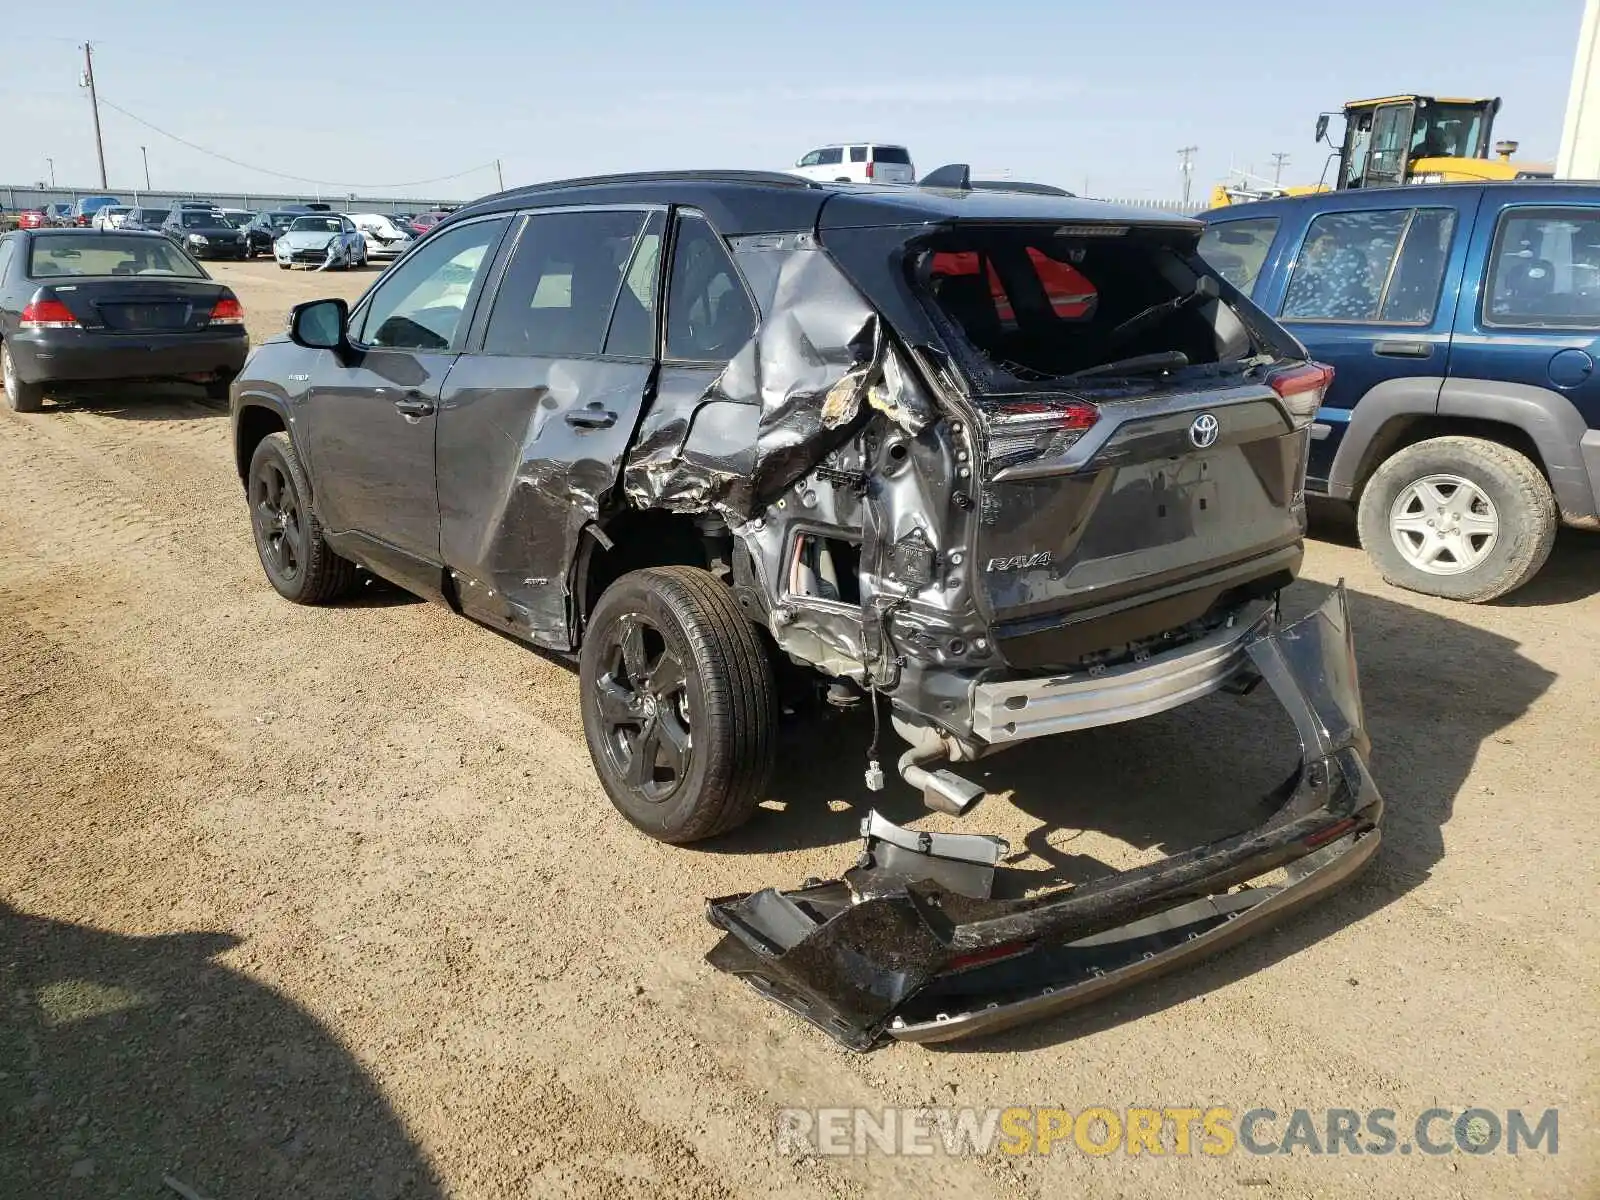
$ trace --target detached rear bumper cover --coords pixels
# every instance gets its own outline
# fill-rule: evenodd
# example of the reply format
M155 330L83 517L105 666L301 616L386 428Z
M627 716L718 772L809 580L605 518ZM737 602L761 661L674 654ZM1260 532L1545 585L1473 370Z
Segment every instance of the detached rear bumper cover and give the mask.
M1383 803L1370 775L1347 601L1342 585L1315 614L1249 644L1249 658L1295 721L1302 745L1301 767L1271 797L1276 812L1256 828L1075 889L1024 902L986 899L997 855L964 836L962 845L868 819L866 852L844 880L781 893L775 889L708 902L708 918L727 934L707 956L712 966L740 977L852 1049L865 1050L883 1037L932 1042L984 1033L1064 1010L1221 948L1344 883L1374 854Z

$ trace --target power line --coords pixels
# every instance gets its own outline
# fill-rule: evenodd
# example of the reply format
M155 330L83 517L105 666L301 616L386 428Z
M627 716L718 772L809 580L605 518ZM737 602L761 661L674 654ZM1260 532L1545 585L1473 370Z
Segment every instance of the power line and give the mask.
M321 180L287 173L247 163L184 138L154 124L118 105L102 95L98 98L100 104L157 133L190 149L241 168L293 182L311 184L323 187L353 190L381 190L411 188L458 179L474 173L496 167L496 159L462 171L433 178L411 181L379 184Z
M1290 161L1290 155L1285 152L1275 152L1270 155L1274 165L1274 186L1280 186L1282 169Z

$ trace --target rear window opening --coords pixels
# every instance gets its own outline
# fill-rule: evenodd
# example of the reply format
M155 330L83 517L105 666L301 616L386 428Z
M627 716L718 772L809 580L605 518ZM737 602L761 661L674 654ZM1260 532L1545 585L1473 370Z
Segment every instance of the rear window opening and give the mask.
M878 145L873 148L873 161L879 163L901 165L910 165L911 161L908 151L903 147L896 146Z
M1211 269L1191 254L1186 233L1178 245L1168 243L1164 231L1133 228L1097 236L1063 236L1057 227L998 228L990 227L957 228L929 238L913 261L917 287L958 345L980 391L1000 392L1062 382L1063 377L1131 359L1165 355L1176 366L1212 364L1241 360L1255 353L1256 345L1242 320L1218 295Z
M827 601L859 607L861 600L858 578L860 550L858 545L847 540L802 533L795 541L787 577L787 591L792 597Z

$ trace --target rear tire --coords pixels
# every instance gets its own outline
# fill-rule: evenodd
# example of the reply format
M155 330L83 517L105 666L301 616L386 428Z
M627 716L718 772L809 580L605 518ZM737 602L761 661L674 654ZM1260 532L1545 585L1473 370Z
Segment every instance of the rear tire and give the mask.
M1362 490L1357 520L1362 545L1388 583L1421 593L1473 603L1496 599L1522 586L1539 572L1551 552L1560 520L1549 482L1526 455L1499 443L1475 437L1447 436L1423 440L1397 452L1378 467Z
M269 581L281 596L298 604L317 605L328 603L350 592L356 581L356 565L333 552L324 539L322 527L309 501L311 490L288 433L278 432L265 437L253 452L247 482L247 494L258 555Z
M15 365L8 347L0 342L0 387L3 387L8 408L18 413L34 413L42 410L44 393L43 386L35 383L24 383L17 376Z
M618 811L637 828L666 843L689 843L731 830L750 818L765 790L773 766L778 718L772 669L759 635L742 615L728 587L703 570L674 566L635 571L612 583L595 606L580 653L579 673L585 734L599 779Z

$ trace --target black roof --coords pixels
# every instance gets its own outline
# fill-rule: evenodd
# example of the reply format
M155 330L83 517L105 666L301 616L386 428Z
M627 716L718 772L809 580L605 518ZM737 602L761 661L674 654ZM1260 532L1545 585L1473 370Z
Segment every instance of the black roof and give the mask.
M898 185L829 184L782 173L734 170L654 172L569 179L513 189L481 199L451 214L450 223L478 215L537 207L604 204L680 204L701 209L725 237L816 228L827 205L826 226L838 228L945 223L954 220L1061 223L1109 221L1197 228L1191 218L1155 210L1130 208L1067 196L991 190L966 191Z

